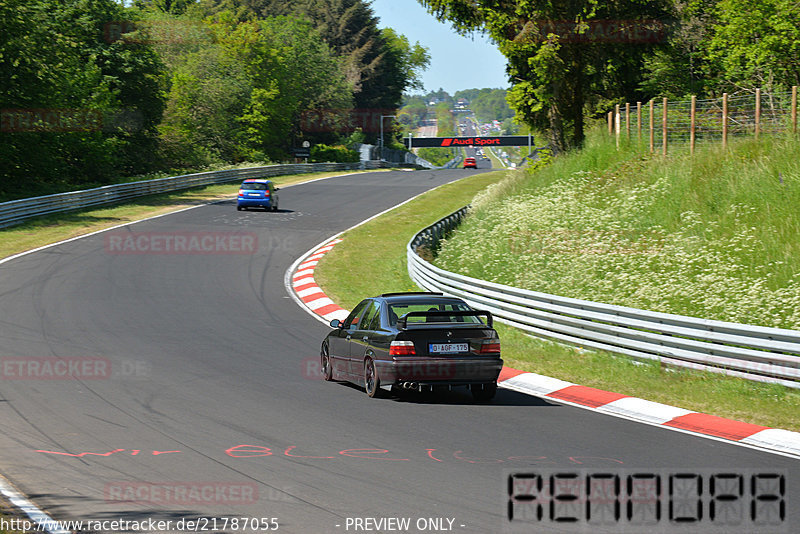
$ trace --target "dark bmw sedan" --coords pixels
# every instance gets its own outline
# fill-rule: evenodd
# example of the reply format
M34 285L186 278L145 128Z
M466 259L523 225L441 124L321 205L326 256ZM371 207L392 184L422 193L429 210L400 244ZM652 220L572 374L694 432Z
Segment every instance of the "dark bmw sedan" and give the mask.
M325 380L347 381L363 386L370 398L381 394L381 386L389 386L396 392L407 390L432 391L437 388L468 387L476 401L492 400L496 392L498 377L503 365L500 352L500 341L493 327L492 315L487 311L474 310L462 300L439 293L392 293L362 300L344 321L334 320L330 323L334 329L323 341L321 349L321 365Z

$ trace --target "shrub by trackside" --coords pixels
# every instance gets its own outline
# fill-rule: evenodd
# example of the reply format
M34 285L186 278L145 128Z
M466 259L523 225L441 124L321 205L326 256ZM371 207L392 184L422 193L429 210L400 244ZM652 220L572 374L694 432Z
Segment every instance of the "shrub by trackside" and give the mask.
M361 159L358 152L341 145L331 146L323 144L318 144L311 147L311 162L332 162L336 163L357 162Z

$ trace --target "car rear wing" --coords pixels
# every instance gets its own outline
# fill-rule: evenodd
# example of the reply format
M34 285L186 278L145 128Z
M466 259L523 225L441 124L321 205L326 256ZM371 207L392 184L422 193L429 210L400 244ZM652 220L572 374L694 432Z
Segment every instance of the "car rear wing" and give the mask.
M479 326L474 323L464 322L452 322L449 318L456 317L486 317L486 324L489 328L493 328L493 315L488 311L477 310L463 311L440 311L415 311L405 314L397 320L397 326L399 330L406 330L410 325L421 326L435 324L441 325L446 324L450 327L472 327ZM408 323L409 317L424 317L427 322L416 322ZM437 318L448 318L444 321L428 321L428 319L435 319Z

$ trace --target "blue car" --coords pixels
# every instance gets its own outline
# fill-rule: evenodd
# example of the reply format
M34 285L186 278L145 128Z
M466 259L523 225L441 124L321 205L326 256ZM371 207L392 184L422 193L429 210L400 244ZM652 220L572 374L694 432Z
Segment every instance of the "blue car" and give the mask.
M279 199L277 193L279 188L275 186L273 182L267 179L245 179L241 185L238 193L237 210L241 211L251 207L258 207L277 212Z

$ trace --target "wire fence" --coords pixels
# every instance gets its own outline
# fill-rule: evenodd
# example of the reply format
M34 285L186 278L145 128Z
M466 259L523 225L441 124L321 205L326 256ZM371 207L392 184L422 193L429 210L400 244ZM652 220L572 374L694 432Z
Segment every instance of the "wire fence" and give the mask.
M787 134L797 135L798 131L798 89L795 85L791 91L783 92L763 93L760 89L732 94L725 93L719 99L698 99L694 96L690 100L670 101L666 98L652 100L645 103L640 102L618 105L608 113L608 133L616 136L618 142L623 138L634 139L641 143L649 143L650 152L660 151L666 154L671 143L688 143L693 152L697 141L716 141L726 145L729 138L736 136L753 136Z

